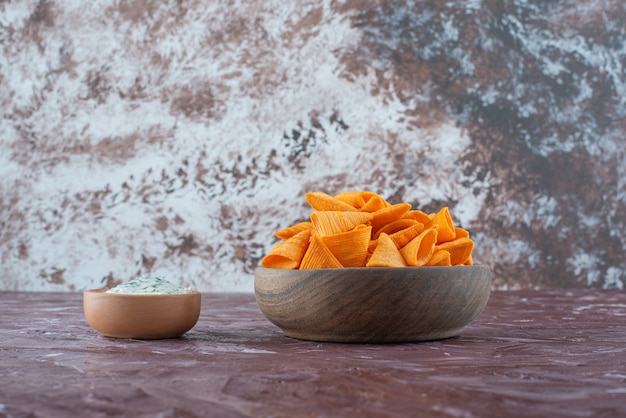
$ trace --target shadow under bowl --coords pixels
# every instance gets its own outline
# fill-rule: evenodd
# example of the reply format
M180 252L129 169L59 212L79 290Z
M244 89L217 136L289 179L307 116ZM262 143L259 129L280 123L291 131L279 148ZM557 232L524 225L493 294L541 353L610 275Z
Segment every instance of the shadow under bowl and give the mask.
M83 306L85 318L90 326L105 336L117 338L154 339L177 338L195 326L199 317L201 304L201 294L197 292L186 294L124 294L106 293L106 289L94 289L83 292Z
M488 301L491 288L491 279L489 267L485 265L468 266L381 268L349 268L306 270L289 270L258 267L255 271L255 296L262 313L289 337L305 340L330 342L371 343L389 343L437 340L456 336L483 311Z

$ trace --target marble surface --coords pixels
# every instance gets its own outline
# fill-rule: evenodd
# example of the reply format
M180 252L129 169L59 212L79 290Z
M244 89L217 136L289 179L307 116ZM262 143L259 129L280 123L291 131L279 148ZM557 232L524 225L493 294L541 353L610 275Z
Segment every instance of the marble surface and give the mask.
M251 291L253 269L275 241L271 232L309 215L302 195L313 190L335 193L351 189L368 189L428 211L448 204L458 224L470 230L476 242L475 261L491 265L496 289L583 287L623 289L626 278L626 103L626 32L626 7L621 0L564 2L508 1L257 1L1 1L0 5L0 290L74 291L118 283L148 271L205 291Z
M456 337L438 341L398 344L343 344L289 339L262 315L252 294L211 293L203 295L201 315L196 326L180 338L167 340L108 339L89 327L82 316L81 297L78 293L0 292L0 361L0 416L62 418L78 416L99 417L355 417L403 418L417 415L438 418L466 417L613 418L626 416L626 322L615 320L626 316L626 292L577 289L538 291L494 291L485 310Z

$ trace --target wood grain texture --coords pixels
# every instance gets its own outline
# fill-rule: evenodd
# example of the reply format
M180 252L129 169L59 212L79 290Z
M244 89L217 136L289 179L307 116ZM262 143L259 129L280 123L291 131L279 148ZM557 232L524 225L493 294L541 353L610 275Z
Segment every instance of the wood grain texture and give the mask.
M377 343L421 341L443 339L458 335L464 327L478 316L487 304L491 286L490 269L483 265L474 266L401 268L358 268L303 270L291 270L258 268L255 272L255 295L261 311L273 323L282 329L287 336L300 339L317 341Z

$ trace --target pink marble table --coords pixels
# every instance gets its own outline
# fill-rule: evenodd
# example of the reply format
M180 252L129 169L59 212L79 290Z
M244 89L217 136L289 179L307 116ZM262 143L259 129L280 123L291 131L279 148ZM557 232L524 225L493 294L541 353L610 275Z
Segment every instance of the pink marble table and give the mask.
M179 339L149 341L104 338L85 323L80 293L0 293L0 416L15 417L121 416L198 417L400 417L415 416L446 417L617 417L626 415L626 292L587 290L563 291L493 291L487 309L457 337L432 342L380 345L318 343L287 338L261 315L252 294L204 294L201 317L195 328Z

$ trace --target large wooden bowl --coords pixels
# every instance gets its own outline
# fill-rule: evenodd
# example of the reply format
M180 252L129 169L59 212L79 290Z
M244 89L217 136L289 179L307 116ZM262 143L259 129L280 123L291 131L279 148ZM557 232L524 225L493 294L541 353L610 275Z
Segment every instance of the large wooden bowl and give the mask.
M201 303L201 294L197 292L185 294L128 294L106 293L106 289L86 290L83 294L83 305L85 318L90 326L105 336L117 338L152 339L162 339L179 337L194 326L199 318Z
M336 342L382 343L436 340L455 336L482 312L486 305L490 294L491 284L490 269L484 265L469 266L382 268L356 268L301 270L272 269L259 267L255 271L255 293L258 304L263 314L289 337L306 340Z

